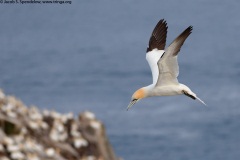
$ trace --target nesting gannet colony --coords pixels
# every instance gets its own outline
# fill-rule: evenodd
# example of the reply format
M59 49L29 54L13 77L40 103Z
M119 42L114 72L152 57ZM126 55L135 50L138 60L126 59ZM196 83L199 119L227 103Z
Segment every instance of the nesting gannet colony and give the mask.
M105 134L105 130L103 125L100 121L96 119L94 114L87 111L80 114L76 119L72 113L65 114L61 114L54 111L45 110L41 111L35 106L27 107L19 100L12 96L6 96L0 89L0 160L120 160L116 156Z

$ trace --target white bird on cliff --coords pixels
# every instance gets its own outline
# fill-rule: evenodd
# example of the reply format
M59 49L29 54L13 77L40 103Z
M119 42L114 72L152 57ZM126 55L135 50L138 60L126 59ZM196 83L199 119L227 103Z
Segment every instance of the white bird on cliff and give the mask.
M197 97L195 93L192 92L190 88L183 84L179 83L177 78L179 73L179 68L177 58L179 52L183 44L186 39L192 32L192 26L190 26L181 33L169 46L166 50L164 50L166 42L167 32L167 22L163 19L158 22L158 23L154 29L151 36L149 41L149 45L147 49L146 58L148 62L152 72L153 83L145 87L138 89L133 95L130 103L127 108L127 110L129 109L137 102L141 99L154 96L164 96L181 95L183 94L195 100L196 99L205 105L206 105L201 99Z

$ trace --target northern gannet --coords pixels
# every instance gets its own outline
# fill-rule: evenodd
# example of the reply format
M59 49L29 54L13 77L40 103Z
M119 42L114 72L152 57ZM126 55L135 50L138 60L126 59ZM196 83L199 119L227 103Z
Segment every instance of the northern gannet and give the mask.
M145 87L138 89L132 96L131 101L127 108L127 110L131 108L135 103L144 98L155 96L164 96L181 95L183 94L195 100L196 99L205 105L207 105L199 98L198 98L194 92L192 92L190 88L183 84L179 83L177 78L179 74L179 68L177 58L179 52L184 42L187 38L192 32L192 26L190 26L186 29L170 44L168 48L165 49L166 40L167 34L167 29L168 29L166 21L162 18L157 24L153 31L149 41L149 45L147 49L146 58L149 64L152 73L153 83Z

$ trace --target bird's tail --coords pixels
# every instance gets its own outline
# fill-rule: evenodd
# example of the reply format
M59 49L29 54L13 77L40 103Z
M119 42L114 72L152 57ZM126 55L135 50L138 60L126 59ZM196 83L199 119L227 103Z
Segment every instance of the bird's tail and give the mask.
M207 106L204 101L203 101L199 98L196 96L195 97L196 99L206 106Z
M204 101L203 101L199 98L197 97L195 93L193 93L189 88L189 91L187 91L183 90L183 94L184 94L189 97L195 100L197 99L199 101L206 106L207 106Z

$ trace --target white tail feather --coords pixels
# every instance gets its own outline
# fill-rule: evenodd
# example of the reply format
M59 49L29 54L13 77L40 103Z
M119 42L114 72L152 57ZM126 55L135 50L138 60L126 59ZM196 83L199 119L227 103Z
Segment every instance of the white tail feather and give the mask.
M195 98L200 101L200 102L206 106L207 106L204 101L203 101L199 98L196 96Z

